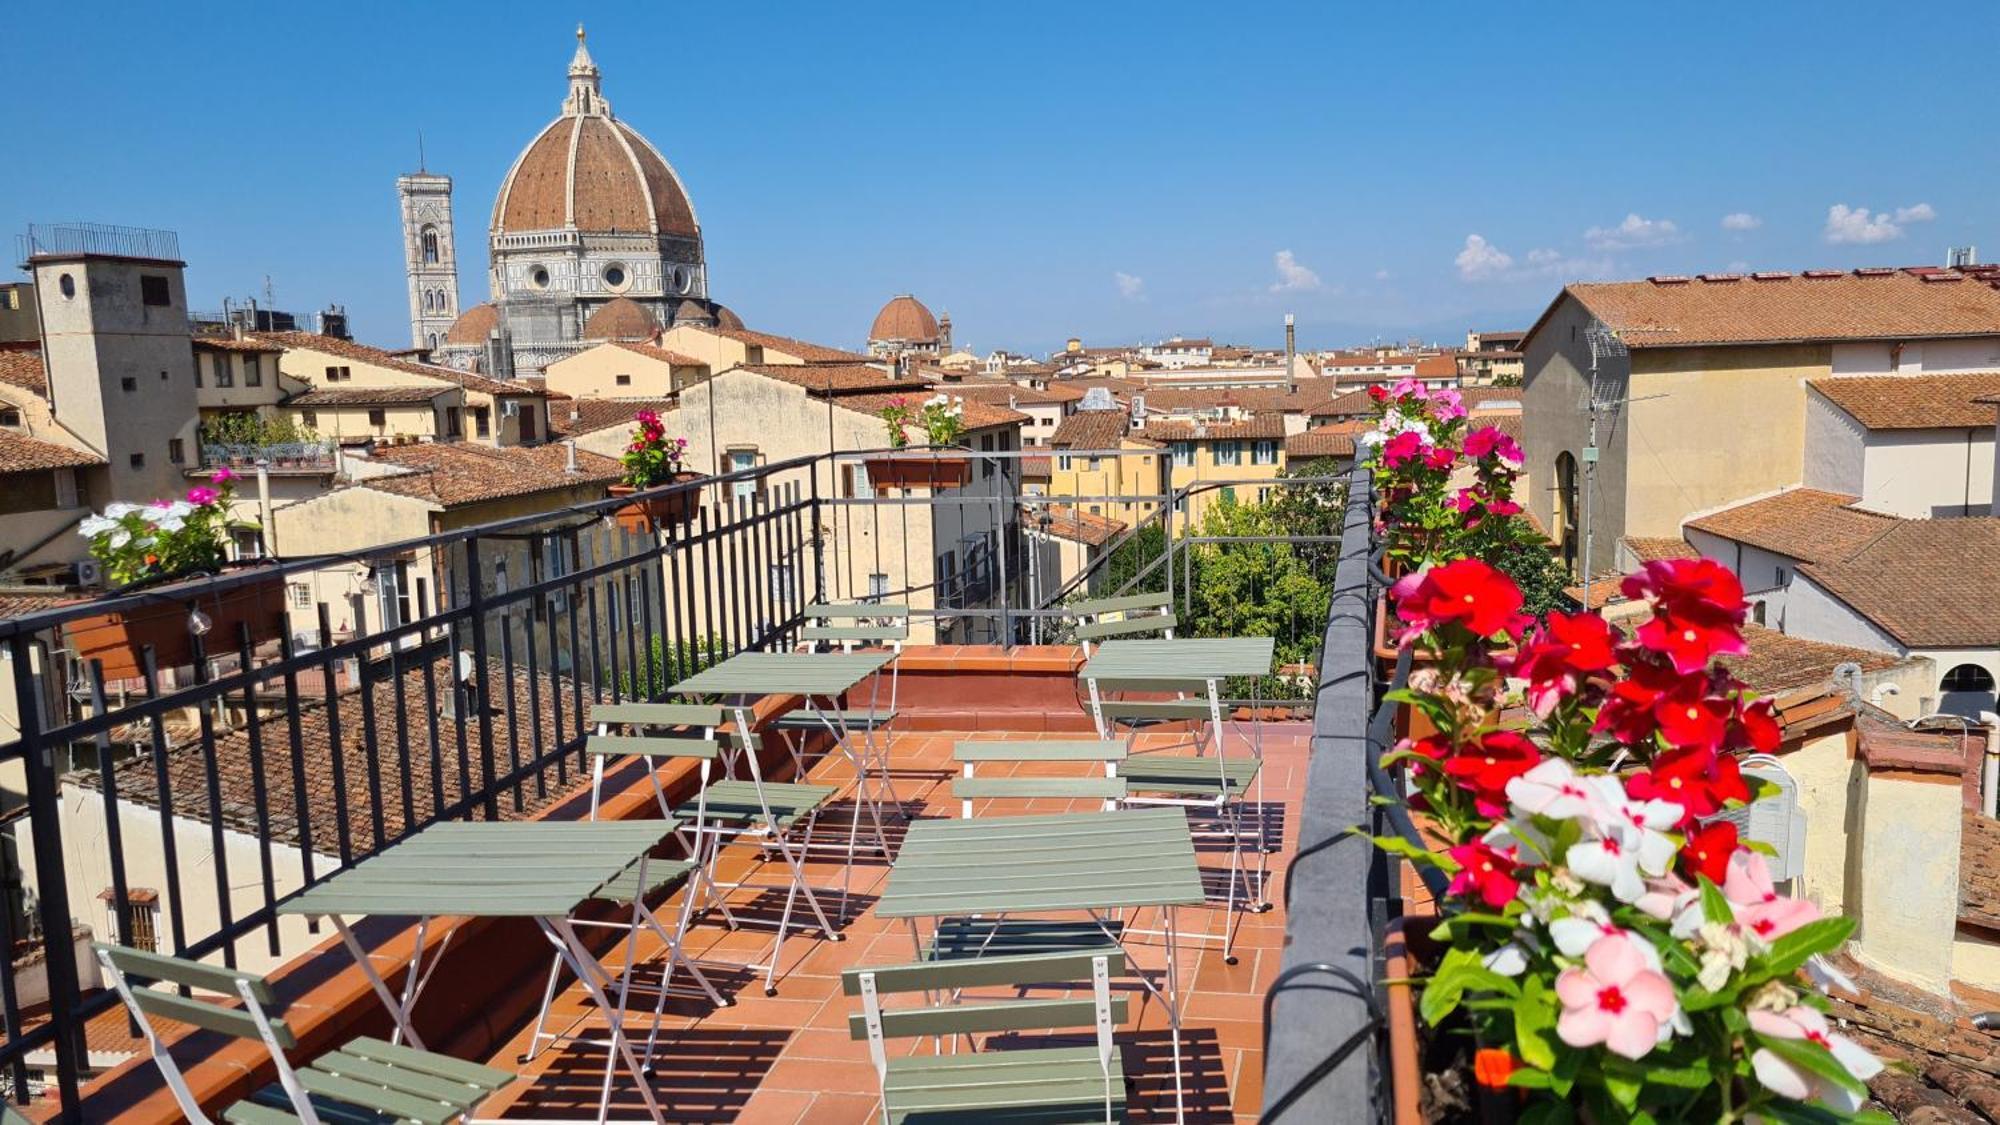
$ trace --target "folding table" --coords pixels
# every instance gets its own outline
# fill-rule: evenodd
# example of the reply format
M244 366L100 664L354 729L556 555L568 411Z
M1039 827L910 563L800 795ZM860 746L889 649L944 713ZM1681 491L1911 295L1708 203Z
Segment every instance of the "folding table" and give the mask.
M640 928L649 852L676 830L672 819L619 822L441 822L396 843L380 853L318 883L278 906L279 913L329 918L396 1024L396 1041L424 1048L410 1018L452 934L426 957L423 940L432 917L532 917L609 1022L608 1055L597 1121L608 1117L611 1090L620 1058L634 1077L652 1120L662 1121L662 1113L623 1027L634 953L634 939L628 936L615 1004L601 983L614 978L577 935L570 916L584 903L607 895L627 902L630 881L633 934ZM346 921L347 914L419 918L416 947L399 996L387 986Z
M1118 639L1105 641L1078 673L1085 684L1099 737L1110 739L1114 719L1206 722L1211 738L1197 741L1195 758L1150 754L1129 757L1121 772L1128 780L1128 804L1166 804L1207 809L1229 816L1229 827L1202 834L1228 836L1231 862L1225 908L1230 915L1220 938L1226 962L1234 965L1233 943L1243 848L1242 800L1255 792L1258 868L1256 911L1270 909L1263 892L1268 873L1269 831L1263 794L1261 728L1253 714L1250 730L1251 757L1231 759L1224 754L1224 712L1220 687L1228 678L1257 678L1270 674L1275 647L1272 637L1225 638ZM1119 691L1191 692L1199 696L1162 700L1108 700L1106 694ZM1215 758L1204 757L1208 742L1213 744Z
M1182 1102L1181 1013L1175 909L1206 900L1184 809L1161 807L1133 810L979 819L921 820L911 824L875 910L879 918L908 920L917 958L925 955L917 920L969 915L1003 916L1016 913L1084 912L1109 941L1121 943L1121 932L1107 921L1107 911L1155 907L1165 912L1166 970L1163 990L1140 978L1168 1009L1174 1052L1177 1110Z
M817 717L856 771L855 808L844 847L848 864L842 875L840 915L845 919L850 894L853 857L864 847L891 859L891 849L881 820L882 793L892 800L886 749L877 747L872 729L863 730L864 745L856 747L840 697L877 673L895 658L895 652L819 653L742 652L668 688L670 695L722 698L732 713L738 742L744 747L756 805L770 829L769 838L788 868L791 880L785 908L767 967L766 994L774 990L776 968L795 896L801 896L831 940L840 940L806 879L801 852L814 848L811 820L797 852L786 838L787 817L772 802L784 803L786 788L764 781L754 747L752 706L760 696L800 695L806 712ZM873 844L866 844L858 837L864 812L872 825ZM804 815L816 819L817 806Z

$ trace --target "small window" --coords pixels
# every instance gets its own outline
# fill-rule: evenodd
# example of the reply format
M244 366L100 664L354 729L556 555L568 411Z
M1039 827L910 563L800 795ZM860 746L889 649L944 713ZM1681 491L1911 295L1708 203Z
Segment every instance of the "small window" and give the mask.
M1253 463L1259 465L1271 465L1277 463L1277 443L1272 440L1258 440L1253 447Z
M229 533L235 559L256 559L264 557L262 531L256 527L242 528L233 528Z
M234 374L226 356L218 355L215 358L215 385L219 388L228 388L234 386Z
M288 588L288 593L290 604L294 609L310 609L312 605L312 593L309 584L303 583L289 583Z
M1230 440L1217 442L1214 447L1214 459L1217 465L1239 465L1241 460L1241 445L1239 441Z
M168 454L170 463L177 465L185 464L185 451L183 439L175 438L168 441Z
M614 378L615 385L620 386L627 386L631 385L631 376L628 374L617 374Z
M305 409L301 411L301 421L304 426L308 428L313 428L317 426L317 418L316 411L309 409Z
M145 455L141 452L136 452L129 455L128 462L131 469L142 469L145 465Z
M490 408L482 406L472 408L475 433L478 437L485 438L490 436Z
M879 603L889 592L889 576L884 573L869 574L868 583L868 600Z
M196 355L194 360L193 369L193 383L196 388L202 388L205 382L204 378L203 365L200 355Z
M169 283L167 277L152 275L142 275L140 279L142 303L148 306L167 306L171 304L171 299Z
M18 427L22 425L22 417L19 410L10 408L0 408L0 427Z
M73 299L77 289L72 275L65 273L59 276L58 286L61 294L65 299Z
M339 367L328 365L324 370L324 376L326 381L331 382L338 380Z
M60 509L72 509L82 506L81 497L75 470L71 468L60 468L55 471L54 478L56 493L56 506Z
M1056 467L1061 470L1068 471L1072 469L1073 465L1073 460L1070 454L1058 454L1056 458Z
M380 408L369 408L367 416L369 425L377 427L383 427L386 423L386 417L384 409Z
M121 389L125 392L135 392L137 388L135 377L128 376L121 378Z
M246 386L261 386L262 381L261 368L261 356L253 354L244 357L244 382Z
M440 253L438 236L434 228L426 227L422 234L422 256L424 264L437 264L440 260Z
M1179 441L1172 444L1172 464L1176 467L1191 467L1194 462L1194 443L1186 441Z

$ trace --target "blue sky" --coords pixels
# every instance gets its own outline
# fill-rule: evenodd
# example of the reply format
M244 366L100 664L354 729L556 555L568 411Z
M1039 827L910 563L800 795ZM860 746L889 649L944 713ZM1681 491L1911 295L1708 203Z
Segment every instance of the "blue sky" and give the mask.
M854 347L882 300L904 290L953 315L960 339L980 349L1048 350L1073 333L1102 344L1182 333L1275 343L1290 309L1310 347L1525 325L1566 280L1682 272L1936 263L1948 245L1975 243L2000 258L1992 53L2000 12L1992 3L1860 4L1069 4L203 5L16 4L1 21L0 56L10 96L0 116L0 222L15 232L30 222L103 221L179 230L198 307L273 285L280 308L346 303L362 340L407 343L393 179L415 165L421 128L431 169L454 175L466 303L485 297L484 232L495 189L518 150L559 109L576 20L585 20L610 103L677 165L705 226L713 293L763 329Z

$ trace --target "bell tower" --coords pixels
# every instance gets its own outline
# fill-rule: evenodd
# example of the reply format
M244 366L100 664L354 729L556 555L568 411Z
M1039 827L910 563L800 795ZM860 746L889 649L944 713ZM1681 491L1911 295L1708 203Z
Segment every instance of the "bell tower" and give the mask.
M397 182L403 229L413 347L437 350L459 313L457 273L451 204L451 177L421 171L400 176Z

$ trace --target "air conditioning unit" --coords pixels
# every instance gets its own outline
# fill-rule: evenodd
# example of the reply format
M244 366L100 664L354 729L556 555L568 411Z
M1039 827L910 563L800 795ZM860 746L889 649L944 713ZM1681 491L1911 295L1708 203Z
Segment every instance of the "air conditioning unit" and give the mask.
M513 418L518 416L520 412L520 405L517 401L509 400L502 403L501 410L501 416L507 418Z
M102 575L100 565L96 560L79 560L74 565L74 581L77 586L84 587L92 587L100 584Z

